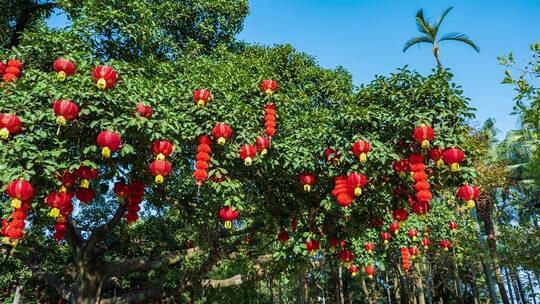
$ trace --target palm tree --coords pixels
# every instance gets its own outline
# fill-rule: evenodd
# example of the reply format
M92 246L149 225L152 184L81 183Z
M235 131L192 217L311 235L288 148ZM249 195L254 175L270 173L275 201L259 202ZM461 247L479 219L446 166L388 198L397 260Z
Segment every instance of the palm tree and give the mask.
M443 69L439 54L439 48L438 43L445 41L457 41L465 43L472 47L475 51L480 52L479 47L464 34L455 32L445 34L438 40L438 34L440 26L445 17L452 9L452 7L448 7L441 15L436 23L434 24L429 23L429 20L426 20L422 9L418 10L416 17L416 22L418 30L424 35L410 39L405 44L403 48L403 53L410 47L416 44L423 43L427 43L432 44L433 48L432 50L437 62L438 68L442 70Z

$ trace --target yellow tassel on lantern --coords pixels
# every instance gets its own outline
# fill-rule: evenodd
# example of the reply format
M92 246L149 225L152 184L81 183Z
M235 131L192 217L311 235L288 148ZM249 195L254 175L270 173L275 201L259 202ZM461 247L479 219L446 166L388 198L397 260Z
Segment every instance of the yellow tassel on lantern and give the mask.
M371 281L373 279L373 275L368 275L368 277Z
M265 93L270 96L273 94L273 90L272 89L268 89L264 91L266 92Z
M13 247L16 247L18 244L18 240L14 240L11 242L11 246Z
M412 239L414 241L416 241L417 240L417 236L413 236Z
M444 167L444 161L442 159L438 159L440 160L437 160L436 165L439 169L440 168Z
M365 153L361 153L359 157L360 162L365 163L367 160L367 154Z
M232 222L230 221L225 221L224 225L225 229L232 229Z
M403 178L407 175L406 174L404 171L401 171L399 174L400 177Z
M162 175L157 175L155 178L155 182L159 184L163 183L164 179Z
M427 140L423 140L421 144L421 147L424 149L428 149L430 145L430 142Z
M430 246L424 246L424 250L427 250L429 247Z
M252 164L252 159L251 157L247 157L244 161L245 166L251 166Z
M67 188L63 185L62 184L59 190L60 192L67 193Z
M314 251L312 251L308 254L311 256L316 256L316 255L318 251L313 250Z
M367 250L368 255L369 254L372 254L374 252L371 250Z
M157 160L164 160L165 158L165 156L161 153L159 153L156 157Z
M340 159L336 157L336 158L333 159L332 162L334 166L338 166L340 163Z
M226 141L227 140L223 137L219 137L217 142L219 143L217 144L224 145Z
M62 215L58 215L56 218L56 222L59 223L65 223L66 221L66 220L65 216Z
M454 172L460 171L460 167L458 163L452 163L451 166L451 171Z
M351 277L356 277L357 273L358 272L352 272L351 275Z
M410 258L412 260L416 259L416 256L415 255L411 255Z
M449 251L449 248L445 247L444 250L445 251Z
M203 100L198 100L197 105L197 106L202 108L203 107L205 106L205 101Z
M466 207L470 209L474 208L475 206L475 201L473 200L468 200L466 204Z
M9 137L9 130L7 128L4 128L0 129L0 138L4 139L8 139Z
M66 73L63 71L61 71L57 73L57 79L60 81L64 81L66 77Z
M356 187L354 191L355 196L360 196L362 193L362 189L360 187Z
M103 147L102 149L102 153L101 153L104 158L109 158L111 154L111 152L110 148L106 147Z
M9 244L10 244L10 239L7 237L3 237L2 239L2 243Z
M81 182L80 186L82 187L80 188L89 188L90 183L88 179L82 179Z
M388 240L384 240L384 244L388 244Z
M60 215L60 210L58 208L55 208L51 209L51 210L48 215L51 217L56 218Z
M106 80L103 78L101 78L97 81L96 86L100 89L105 89L106 87Z
M260 153L261 156L263 156L267 154L267 149L265 148L263 148Z
M65 117L61 116L58 116L56 119L56 123L60 125L64 125L66 124L66 120Z
M13 198L11 202L11 206L16 209L20 208L21 206L21 202L22 204L21 200L20 200L16 198Z
M311 186L309 184L305 184L303 188L304 188L304 191L309 192L311 191Z

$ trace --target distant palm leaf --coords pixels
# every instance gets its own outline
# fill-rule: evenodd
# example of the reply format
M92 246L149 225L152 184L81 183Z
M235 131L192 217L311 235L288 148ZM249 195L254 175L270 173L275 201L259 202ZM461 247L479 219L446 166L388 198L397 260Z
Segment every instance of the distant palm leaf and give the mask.
M438 41L438 42L445 41L459 41L467 44L472 47L475 51L480 52L480 48L471 40L464 34L455 32L451 32L453 33L448 33L442 36Z
M454 7L450 7L443 11L443 12L434 26L435 32L438 32L440 26L442 22L446 16L453 8Z
M403 52L404 52L410 47L416 44L423 43L428 43L432 44L434 42L432 38L428 36L419 36L421 37L416 37L411 39L406 42L403 48Z

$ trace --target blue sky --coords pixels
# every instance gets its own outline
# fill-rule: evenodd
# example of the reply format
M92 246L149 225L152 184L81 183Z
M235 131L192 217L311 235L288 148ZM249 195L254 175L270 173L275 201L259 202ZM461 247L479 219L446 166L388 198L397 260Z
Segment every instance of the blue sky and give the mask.
M353 74L355 84L367 83L377 74L387 74L402 66L407 65L423 74L429 73L436 64L428 44L410 48L406 53L402 53L403 44L408 39L419 34L416 29L414 18L417 9L423 8L426 16L436 19L444 9L450 6L455 7L446 18L441 28L442 33L458 31L465 33L480 46L481 51L478 55L473 49L464 44L448 42L440 46L443 65L451 69L455 76L455 81L463 87L465 96L471 98L471 105L476 108L477 121L471 123L478 126L488 118L496 118L496 126L501 131L497 137L502 138L506 132L518 126L516 117L511 115L514 94L512 86L500 84L505 69L497 63L497 56L513 51L515 57L524 62L530 57L529 45L540 40L540 31L537 23L540 18L540 0L406 0L250 0L250 13L238 38L248 42L269 45L289 43L297 49L314 56L322 67L333 68L341 64ZM51 25L65 25L65 16L55 16L50 21Z

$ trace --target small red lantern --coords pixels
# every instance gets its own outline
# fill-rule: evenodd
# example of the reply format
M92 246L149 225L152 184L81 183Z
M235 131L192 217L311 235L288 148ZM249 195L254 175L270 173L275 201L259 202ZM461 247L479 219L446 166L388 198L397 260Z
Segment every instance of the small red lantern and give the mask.
M11 202L11 206L16 209L21 207L22 202L30 199L34 195L34 190L32 184L28 182L23 179L18 179L12 181L7 187L5 191L7 195L12 198Z
M422 240L422 244L424 248L424 250L427 250L429 247L431 242L430 241L428 238L425 238Z
M283 244L287 243L290 238L290 237L287 231L283 229L282 229L278 235L278 240Z
M300 182L303 186L304 191L308 192L311 191L311 186L313 186L316 182L317 179L315 175L311 173L304 173L299 176L299 180Z
M266 95L270 96L277 90L278 86L276 81L274 80L262 80L261 83L261 89Z
M442 158L444 152L442 148L436 147L438 148L431 148L429 151L429 155L430 159L436 162L436 166L439 168L443 167L444 166L444 162Z
M243 160L245 165L247 166L251 166L253 159L256 155L256 149L252 145L246 144L242 146L240 150L240 158Z
M114 87L116 83L118 75L114 69L108 66L99 66L94 69L93 74L93 78L96 83L96 86L100 89L108 89Z
M461 149L454 147L450 147L452 148L446 149L443 153L443 159L445 163L450 165L451 169L452 172L456 172L460 170L460 166L459 164L463 161L465 156L463 151Z
M64 81L67 75L74 75L76 71L76 67L74 63L72 61L62 58L58 58L60 59L55 60L53 64L53 68L56 73L57 71L57 79L60 81Z
M434 129L429 126L422 124L414 130L413 136L415 140L419 143L420 143L422 148L425 149L429 148L430 142L434 137Z
M256 139L256 149L261 155L262 156L266 154L267 154L267 150L270 146L269 140L264 136L257 136Z
M354 192L355 196L359 196L362 192L362 188L366 185L366 178L363 174L359 174L359 173L354 172L349 175L347 179L349 184L354 190Z
M121 144L121 137L118 133L111 131L103 131L101 132L100 132L97 138L97 142L98 146L102 148L102 156L105 158L109 158L111 154L111 152L115 151L119 149Z
M193 97L194 101L197 106L200 107L204 107L211 99L212 101L212 96L209 90L203 89L198 89L194 92Z
M451 247L451 242L448 240L444 239L439 242L440 247L442 247L444 251L448 251Z
M236 220L239 216L239 212L235 210L234 209L234 208L230 206L227 206L220 209L219 215L221 219L225 221L224 226L227 230L232 228L232 221Z
M75 172L75 173L81 180L80 188L88 188L91 179L94 179L98 177L99 173L98 169L92 169L83 165L81 165Z
M467 202L466 203L467 208L474 208L475 206L475 202L479 195L479 190L477 186L467 185L463 185L458 189L457 194L460 199Z
M308 254L313 256L316 255L316 254L319 249L320 245L318 241L316 240L308 240L310 241L306 241L306 247Z
M416 241L418 236L418 234L417 230L413 229L410 229L408 232L408 236L414 241Z
M7 66L15 67L19 69L20 70L22 70L23 65L21 61L17 59L10 59L9 61L8 59Z
M0 138L4 139L8 139L10 135L14 135L20 132L22 128L22 124L18 116L11 114L0 114Z
M328 147L325 151L324 153L326 162L330 162L335 166L339 165L340 161L340 156L338 151L337 150L330 147Z
M161 140L153 142L152 147L151 146L152 153L158 160L162 160L169 156L170 154L174 152L175 148L175 146L170 142L166 140Z
M151 107L149 106L145 106L143 103L139 102L137 104L137 112L143 117L147 118L151 118L152 116L153 111Z
M366 243L364 246L365 249L368 254L372 254L375 249L375 245L372 243Z
M95 195L95 191L89 188L80 188L76 190L75 196L80 202L84 203L88 203L92 201L94 199Z
M407 172L411 171L410 170L410 165L409 161L405 159L401 159L401 160L392 162L392 166L393 170L401 176L399 177L405 177Z
M415 247L411 247L409 248L408 249L408 250L411 260L413 260L418 256L419 252L419 250Z
M217 139L218 144L223 145L225 144L226 140L230 138L232 136L233 132L232 128L228 125L223 123L217 123L213 129L212 134L215 139Z
M351 277L355 277L357 275L359 271L359 267L355 265L351 265L349 266L349 270L351 273Z
M66 215L71 213L72 209L71 198L69 194L61 192L52 192L47 196L46 201L48 206L52 208L48 215L54 218L58 218L61 215Z
M154 160L150 165L150 169L151 173L155 176L155 182L159 184L164 182L164 177L168 175L169 174L171 170L171 166L169 162L165 160Z
M65 233L67 230L67 220L65 219L58 219L56 224L55 225L55 230L53 234L54 239L58 242L60 242L64 237Z
M77 118L79 110L78 109L77 105L71 101L67 100L57 100L53 105L53 109L56 116L57 116L56 120L57 124L62 125L66 124L66 121L70 121L76 118Z
M454 221L449 221L448 226L451 231L455 231L458 227L458 224Z
M118 198L118 200L122 202L130 193L130 189L129 185L126 184L121 182L117 182L114 186L113 191Z
M5 69L5 74L10 74L14 75L18 78L20 77L21 71L16 67L11 66L7 66Z
M381 232L381 234L380 234L382 241L383 239L384 244L388 244L388 243L391 239L391 234L387 232Z
M364 140L360 140L356 142L355 142L352 147L352 151L355 156L359 158L360 162L362 162L362 163L367 161L367 155L368 153L371 149L370 143Z
M367 266L366 266L364 270L367 275L369 279L373 279L376 273L376 270L374 266L369 265Z
M350 250L341 250L339 254L339 258L342 260L346 267L350 266L350 265L354 259L355 256L354 255Z
M407 220L409 215L407 211L405 209L401 208L397 208L391 212L394 219L395 220L399 222L403 222Z
M330 252L334 253L336 248L339 244L339 239L337 237L333 236L329 239L328 243L329 249L330 247Z
M408 160L411 165L416 164L420 164L424 163L424 156L421 154L411 154L408 159Z
M400 226L398 222L392 222L389 227L390 231L394 233L394 234L398 234L399 232L399 230Z

